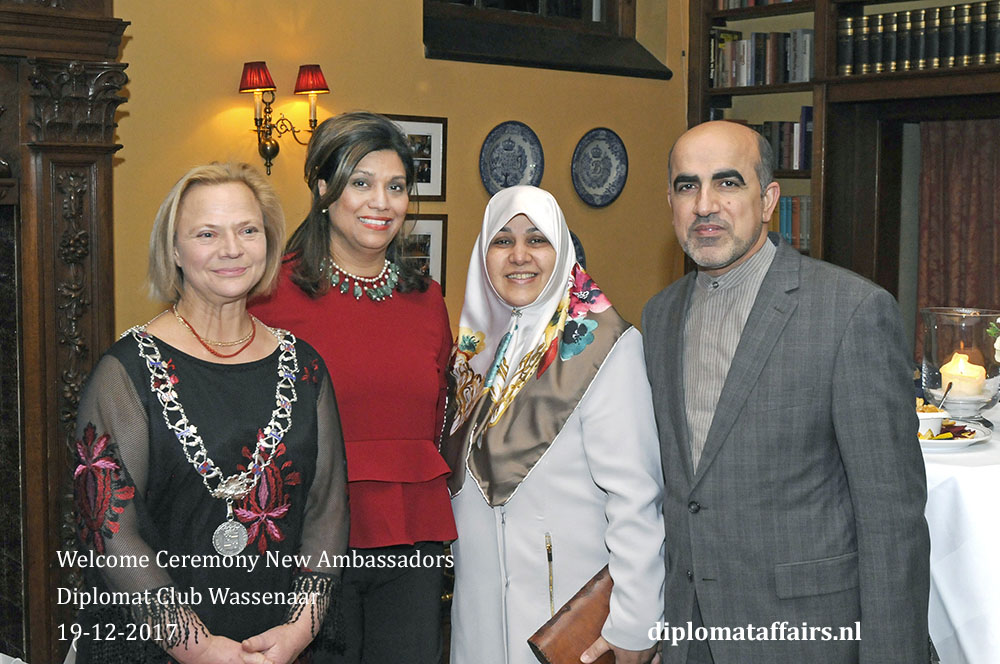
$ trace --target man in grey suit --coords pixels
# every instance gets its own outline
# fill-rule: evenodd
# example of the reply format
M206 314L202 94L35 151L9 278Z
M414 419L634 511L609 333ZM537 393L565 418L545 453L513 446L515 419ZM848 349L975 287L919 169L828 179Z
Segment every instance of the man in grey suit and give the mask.
M756 133L733 122L708 122L685 132L671 150L669 200L678 241L699 268L652 298L643 313L646 361L653 392L665 478L666 573L664 637L675 639L690 620L697 638L663 644L664 661L728 664L829 663L913 664L928 661L929 538L924 515L926 486L914 408L912 375L896 301L886 291L850 272L803 256L765 231L781 190L772 177L770 145Z

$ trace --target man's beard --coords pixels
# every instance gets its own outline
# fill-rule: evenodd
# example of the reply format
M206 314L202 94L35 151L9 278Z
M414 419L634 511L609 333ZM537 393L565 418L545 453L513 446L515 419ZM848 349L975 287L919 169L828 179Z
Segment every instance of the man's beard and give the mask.
M683 250L695 263L700 268L706 270L715 270L722 269L731 265L747 254L758 241L763 230L763 224L759 225L755 234L744 241L737 237L730 225L721 223L710 217L698 217L689 229L688 236L683 245ZM726 234L712 238L698 238L695 234L695 228L706 223L722 227ZM724 256L715 258L709 261L707 257L698 258L699 250L719 248L728 241L731 245Z

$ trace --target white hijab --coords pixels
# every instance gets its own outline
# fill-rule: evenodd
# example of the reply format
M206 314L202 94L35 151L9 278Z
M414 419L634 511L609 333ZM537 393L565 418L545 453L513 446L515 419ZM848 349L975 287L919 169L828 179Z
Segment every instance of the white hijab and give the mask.
M521 385L506 385L524 358L542 343L546 328L569 290L572 269L576 261L576 255L564 216L554 197L544 190L531 186L514 186L500 191L491 199L485 210L483 224L470 260L464 303L460 319L459 349L463 334L484 335L481 348L468 360L469 368L486 380L491 367L498 362L497 351L506 333L512 334L503 354L507 371L499 371L491 385L496 395L507 389L519 390ZM536 300L529 305L515 309L500 297L489 278L486 266L486 254L494 237L511 219L523 213L549 241L556 252L554 268L549 280ZM460 412L454 428L459 426L468 414ZM506 394L508 402L513 394Z

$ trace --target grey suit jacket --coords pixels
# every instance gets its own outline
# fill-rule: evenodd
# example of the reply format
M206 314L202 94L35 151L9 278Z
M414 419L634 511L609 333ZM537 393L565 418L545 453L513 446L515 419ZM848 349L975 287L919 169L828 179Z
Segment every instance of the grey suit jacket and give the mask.
M914 663L927 661L927 607L929 587L929 539L924 514L926 483L914 409L912 374L895 299L884 290L846 270L805 257L781 242L744 328L711 425L697 472L692 471L683 395L683 328L695 275L690 273L651 299L643 314L646 359L659 431L665 482L666 569L665 622L681 626L691 619L695 592L706 627L768 627L786 620L790 627L830 628L835 640L840 628L860 622L860 641L828 640L783 640L746 640L712 641L716 664L831 662ZM685 662L687 643L664 647L665 662Z

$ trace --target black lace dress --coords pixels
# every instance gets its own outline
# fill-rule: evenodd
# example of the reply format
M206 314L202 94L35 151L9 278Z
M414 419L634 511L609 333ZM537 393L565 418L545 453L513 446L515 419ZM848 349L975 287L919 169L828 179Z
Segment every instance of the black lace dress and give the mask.
M333 609L327 610L339 581L338 557L346 551L348 533L345 453L333 389L322 359L309 345L284 332L280 347L265 359L236 365L218 364L197 359L135 328L124 336L102 357L89 379L81 399L78 417L74 485L79 533L86 562L84 591L74 596L80 628L90 634L77 640L78 663L165 662L168 658L162 647L184 643L195 628L192 611L210 632L240 641L306 613L322 640L329 635ZM247 496L233 502L233 517L248 529L248 545L237 556L221 556L213 545L213 533L227 518L227 502L211 496L199 471L210 471L211 463L197 469L186 457L175 428L184 415L202 439L208 457L226 477L250 468L259 479ZM253 467L258 437L267 435L269 424L280 442ZM303 598L318 592L318 602L303 604ZM172 388L176 402L161 403ZM214 489L217 478L207 480Z

